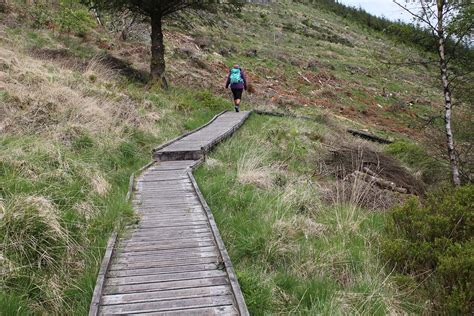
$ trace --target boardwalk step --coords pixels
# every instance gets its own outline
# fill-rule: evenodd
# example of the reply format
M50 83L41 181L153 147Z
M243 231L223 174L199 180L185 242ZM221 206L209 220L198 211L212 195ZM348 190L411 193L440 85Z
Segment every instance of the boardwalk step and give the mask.
M107 283L103 293L107 294L135 293L144 292L154 291L161 290L166 290L179 289L200 287L204 286L225 285L229 283L227 277L221 276L222 277L196 279L164 282L144 283L140 284L122 285L116 285L108 286Z
M122 314L141 313L165 311L182 310L185 308L196 308L209 307L228 306L234 303L231 295L224 295L222 296L215 296L195 298L188 298L165 301L160 301L136 303L113 305L106 305L102 307L102 312L106 314L113 314L118 315Z
M200 287L187 289L183 289L164 291L159 291L140 293L121 294L109 295L104 295L102 302L103 305L108 305L132 303L147 302L160 301L172 299L178 299L193 298L213 296L215 295L219 296L232 294L231 290L229 286L222 285L220 286Z

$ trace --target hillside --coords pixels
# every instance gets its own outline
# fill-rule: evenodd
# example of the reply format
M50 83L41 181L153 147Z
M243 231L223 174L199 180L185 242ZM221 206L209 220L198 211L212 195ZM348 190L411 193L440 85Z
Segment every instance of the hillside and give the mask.
M0 230L2 247L0 254L0 314L87 314L104 246L111 232L137 220L125 198L130 174L148 162L153 147L207 122L216 113L232 108L229 91L223 90L229 65L239 63L249 74L252 88L243 98L243 108L276 111L311 118L307 119L252 117L247 126L213 154L196 176L213 211L241 283L246 301L252 313L398 313L430 311L432 305L418 303L427 297L415 281L402 282L386 270L379 246L388 217L386 210L447 181L447 164L433 155L443 140L425 121L442 111L435 68L429 65L407 66L401 62L419 59L428 54L316 6L287 1L271 5L246 5L241 12L185 12L167 19L165 26L167 73L171 88L168 92L145 84L150 56L147 24L134 23L125 42L115 33L98 26L90 12L75 2L54 8L43 5L26 6L14 1L8 5L2 4L0 15ZM400 194L350 176L364 166L368 160L378 175L406 189L408 194ZM387 147L358 139L345 132L349 126L397 141Z

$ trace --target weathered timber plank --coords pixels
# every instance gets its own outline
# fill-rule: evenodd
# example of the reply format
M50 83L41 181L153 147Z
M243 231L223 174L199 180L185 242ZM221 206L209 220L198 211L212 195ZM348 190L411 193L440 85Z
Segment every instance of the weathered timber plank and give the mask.
M158 179L140 180L140 182L145 183L156 183L170 181L176 181L185 180L186 178L182 176L176 176L174 177L171 176L167 177L161 177Z
M152 225L160 225L158 224L169 226L175 226L172 224L202 224L207 223L206 219L202 218L202 214L196 213L193 217L192 215L184 216L183 217L183 213L177 213L176 216L170 216L162 217L158 216L152 217L153 215L145 217L145 216L140 218L140 222L138 227L146 227Z
M210 226L206 223L204 224L193 224L185 226L183 225L171 225L163 227L152 227L154 226L146 227L142 227L141 226L140 231L144 230L156 231L154 232L165 233L170 232L179 233L183 231L191 231L197 229L205 229Z
M165 192L161 191L143 191L139 194L136 195L137 199L140 199L141 201L145 201L149 199L165 199L176 198L178 197L184 199L191 199L196 198L196 197L195 193L191 191L187 192L186 191L181 189L182 190L173 191L169 191Z
M129 238L126 239L125 242L135 243L138 242L151 242L149 241L158 242L165 242L172 241L187 240L191 241L194 240L198 241L210 239L213 239L213 235L209 230L204 232L196 232L198 233L193 232L186 234L183 231L180 235L176 235L168 236L170 235L162 236L151 235L149 236L141 236Z
M203 287L184 289L139 293L105 295L102 299L102 305L108 305L132 303L145 302L159 301L172 299L177 300L187 298L191 298L211 296L219 296L232 294L230 286L219 286Z
M135 243L131 244L119 245L121 246L117 248L120 253L134 252L153 251L163 250L180 249L185 250L191 248L204 247L215 246L214 240L210 239L203 241L187 241L186 239L182 239L182 242L164 243L156 243L158 242L143 244L144 243L139 244Z
M165 246L178 244L183 243L212 242L214 242L213 236L209 233L204 234L188 235L179 236L179 238L169 237L162 237L158 239L150 238L140 238L128 239L122 243L120 247L139 247L149 245L161 245Z
M214 269L215 270L202 271L184 272L180 272L168 274L147 275L141 276L112 277L107 277L107 286L125 285L138 284L153 283L158 282L166 282L187 280L200 279L214 277L222 277L226 276L225 271Z
M182 236L179 238L162 238L157 240L149 238L139 239L131 239L123 240L119 246L124 247L144 246L153 244L166 245L177 244L181 243L204 242L213 242L213 237L209 232L209 234Z
M159 301L136 303L113 305L108 305L101 307L101 312L120 315L121 314L153 312L179 310L185 308L195 308L219 306L232 304L233 300L231 295L221 295L223 296L218 296L194 298L184 298L176 300Z
M158 312L145 313L144 315L151 316L166 316L181 315L185 314L187 316L197 316L195 315L204 316L217 316L217 315L221 316L223 315L228 316L239 315L235 307L231 305L226 306L208 307L206 308L186 309L174 311Z
M178 248L161 250L163 249L155 250L142 251L130 252L123 252L119 249L116 250L116 255L113 257L119 260L124 259L132 258L136 260L146 260L149 258L156 257L163 258L168 257L177 258L181 256L198 256L204 253L211 253L217 250L216 246L213 243L212 246L196 247L190 248L186 248L186 251L184 252Z
M158 214L160 213L146 215L144 214L140 215L140 219L144 221L164 221L172 219L181 220L205 220L206 218L203 212L188 213L186 212L177 212L174 214Z
M179 259L164 261L135 262L123 264L115 264L110 267L109 271L116 271L136 269L155 268L176 267L180 266L184 266L194 264L217 264L219 260L217 256L209 256L211 257L195 258L189 258Z
M184 194L182 190L173 193L171 192L144 192L139 196L140 200L140 201L157 200L175 200L176 198L184 200L189 200L196 201L196 195L193 193Z
M201 225L207 225L207 221L180 221L174 220L176 221L160 221L142 222L137 226L140 228L159 228L157 229L175 227L175 228L179 227L183 227L183 229L186 229L186 227L193 227Z
M202 207L196 206L176 206L170 207L150 206L137 206L137 209L142 213L148 213L152 214L155 213L159 214L172 213L186 212L190 213L203 212L203 211Z
M232 263L228 254L223 241L220 235L212 213L199 188L193 176L191 171L188 171L188 175L194 187L202 205L209 219L209 223L217 245L221 257L228 275L228 277L240 315L246 316L250 314L249 313L242 293L235 273L233 268Z
M211 232L208 228L199 228L197 229L190 229L186 231L175 231L177 230L169 231L158 231L155 229L148 229L150 230L141 229L140 231L134 232L131 236L131 238L136 240L140 238L157 238L158 241L160 237L165 238L183 238L187 237L191 235L192 236L202 234L207 234Z
M120 258L114 257L113 264L126 264L144 262L149 262L147 263L156 262L165 262L183 260L187 260L203 258L208 257L218 257L217 249L214 251L195 253L181 253L167 254L151 256L141 257L137 256L133 257L122 257Z
M183 272L202 271L213 270L217 268L217 263L211 263L209 264L199 264L179 266L166 267L152 268L147 268L124 270L117 270L109 271L107 275L109 277L136 276L147 275L155 275L173 273Z
M163 290L168 290L190 288L211 286L220 285L225 285L229 283L226 277L217 277L215 278L208 278L178 281L162 282L140 284L136 284L119 286L106 286L103 293L108 294L134 293L145 292Z
M109 268L113 252L117 237L117 233L113 232L110 238L109 238L104 257L103 257L97 279L93 294L92 300L89 311L89 316L94 316L98 314L101 298L104 290L104 286L106 278L106 274Z

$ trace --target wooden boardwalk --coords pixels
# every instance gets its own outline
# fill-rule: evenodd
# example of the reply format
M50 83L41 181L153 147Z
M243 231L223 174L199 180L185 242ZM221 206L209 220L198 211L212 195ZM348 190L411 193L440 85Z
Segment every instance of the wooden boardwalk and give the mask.
M205 152L224 138L229 136L248 118L249 112L225 112L203 127L161 146L154 151L154 157L159 160L150 166L138 177L133 202L134 208L140 219L137 225L117 241L113 239L110 243L100 271L89 315L145 314L162 315L249 315L229 258L216 226L212 215L192 175L192 168L199 164Z

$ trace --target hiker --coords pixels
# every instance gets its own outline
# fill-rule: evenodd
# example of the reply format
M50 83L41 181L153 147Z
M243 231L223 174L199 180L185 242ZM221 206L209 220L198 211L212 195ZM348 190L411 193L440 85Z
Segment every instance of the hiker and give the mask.
M226 90L230 85L234 99L235 111L239 113L242 94L244 89L247 90L247 83L245 74L238 64L236 64L230 69L226 84Z

